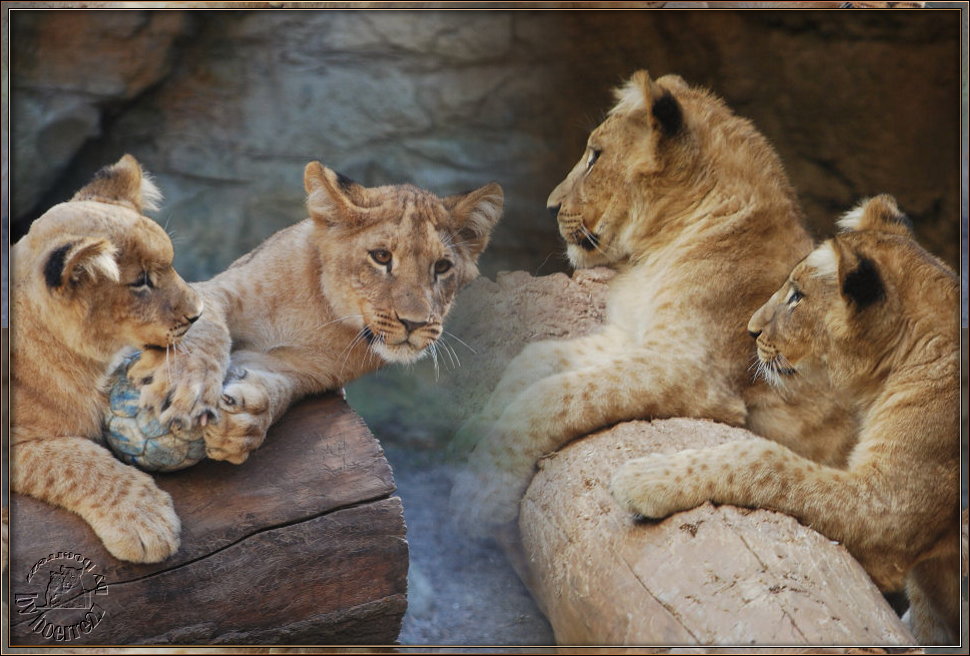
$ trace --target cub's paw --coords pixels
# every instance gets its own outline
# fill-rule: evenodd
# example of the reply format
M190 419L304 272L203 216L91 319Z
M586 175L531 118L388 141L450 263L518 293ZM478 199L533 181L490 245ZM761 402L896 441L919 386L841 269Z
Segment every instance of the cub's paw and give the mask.
M632 513L646 518L659 519L680 511L698 506L706 500L700 492L702 485L700 481L686 472L691 468L693 451L686 451L672 455L654 455L632 460L621 467L613 477L610 487L611 493L623 508Z
M248 380L245 371L236 379L225 386L219 403L220 417L218 421L207 425L204 432L207 454L209 458L228 461L233 464L240 464L246 461L250 453L261 445L271 422L268 396L264 388L254 381Z
M128 376L140 390L139 404L142 409L157 415L159 423L177 432L205 425L216 418L223 384L223 373L218 363L207 357L174 351L167 356L154 355L147 358L145 353L129 370Z
M153 563L162 561L174 554L180 546L180 521L176 513L170 495L157 487L149 476L145 475L145 480L140 479L134 482L120 503L106 510L102 507L90 511L86 514L92 527L112 555L121 560L143 563Z

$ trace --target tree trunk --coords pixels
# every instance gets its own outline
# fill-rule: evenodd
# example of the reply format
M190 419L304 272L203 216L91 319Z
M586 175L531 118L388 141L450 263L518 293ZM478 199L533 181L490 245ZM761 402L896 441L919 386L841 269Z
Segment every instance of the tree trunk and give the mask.
M914 639L856 561L840 546L787 516L766 510L749 510L708 504L657 522L636 521L614 502L607 488L612 474L626 460L652 453L671 453L687 448L702 448L751 436L745 431L706 421L673 419L650 422L629 422L576 441L540 463L540 468L521 505L521 551L506 540L519 570L551 622L559 645L912 645Z
M208 460L181 472L156 476L159 485L171 494L182 522L181 548L164 563L142 565L113 560L87 525L75 515L19 494L11 496L11 643L68 646L84 644L395 644L406 605L407 545L400 498L391 496L396 486L381 447L357 415L340 398L330 395L307 400L291 409L271 430L266 443L241 466ZM91 564L60 607L44 610L51 572L74 568ZM39 571L28 581L32 568L40 562Z

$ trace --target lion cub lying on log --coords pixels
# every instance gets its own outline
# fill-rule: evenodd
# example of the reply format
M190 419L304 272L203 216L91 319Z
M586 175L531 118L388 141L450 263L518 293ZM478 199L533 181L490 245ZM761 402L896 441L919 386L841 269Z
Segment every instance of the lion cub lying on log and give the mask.
M93 529L113 556L133 562L157 562L173 554L179 546L180 524L169 495L157 487L149 475L120 462L100 443L103 413L108 404L105 388L108 369L117 353L126 346L163 352L176 345L202 311L202 300L172 269L173 249L169 238L158 224L141 214L145 208L153 209L160 195L133 157L126 155L119 162L102 170L68 202L53 207L33 223L28 234L13 246L12 431L12 489L78 513Z
M910 619L914 634L923 645L959 642L959 468L959 284L955 274L915 242L893 198L879 195L841 220L842 233L822 244L796 266L786 282L751 319L748 330L757 338L759 364L769 380L781 388L797 377L810 377L821 371L853 405L860 424L857 443L844 467L828 467L766 439L634 460L619 470L612 484L613 495L629 510L645 517L661 518L708 501L776 510L791 515L830 538L843 542L882 590L905 588L911 603Z
M822 453L836 463L845 457L854 426L833 395L818 394L792 404L750 372L753 352L744 326L753 312L812 248L793 189L773 148L750 122L733 114L718 97L671 74L655 80L640 70L616 94L617 102L605 120L591 134L583 157L548 198L571 263L578 268L606 265L619 271L610 282L604 328L586 337L530 343L510 362L482 412L462 429L480 437L452 491L454 514L469 533L489 534L517 520L519 502L532 478L537 460L573 439L621 421L679 416L711 419L746 428L791 446L810 458ZM816 437L809 443L799 439L808 430Z
M203 424L208 456L239 464L263 442L267 429L296 399L312 393L335 389L387 362L412 362L430 353L435 357L445 318L459 289L478 275L477 262L503 209L502 187L494 183L470 192L441 198L411 185L366 188L314 162L306 166L304 179L310 217L279 232L211 280L194 286L205 297L206 314L185 337L184 343L168 367L160 367L142 390L141 403L160 411L159 421L184 426ZM231 358L232 371L223 389ZM218 413L218 422L205 419Z

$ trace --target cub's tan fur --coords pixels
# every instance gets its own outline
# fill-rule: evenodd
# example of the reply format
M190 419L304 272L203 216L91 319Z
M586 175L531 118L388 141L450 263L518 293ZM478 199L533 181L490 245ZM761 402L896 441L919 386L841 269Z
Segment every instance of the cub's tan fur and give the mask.
M791 186L773 149L748 120L734 116L720 100L672 75L654 80L643 70L617 91L617 103L603 123L592 132L582 159L548 198L575 267L607 265L620 271L611 281L606 325L600 332L580 339L533 343L511 362L482 412L463 429L483 434L453 490L454 511L470 531L482 533L514 519L537 460L572 439L611 424L636 418L681 416L708 418L751 429L787 443L810 427L816 442L792 445L808 455L823 451L837 460L850 429L845 414L824 396L806 407L791 406L751 375L752 348L744 327L751 313L811 248Z
M891 196L876 197L843 220L843 233L826 242L795 267L788 280L751 319L749 329L757 338L759 361L779 385L822 368L840 393L850 400L860 422L859 439L844 467L823 466L773 442L762 440L633 461L620 470L613 483L613 493L629 510L654 519L710 501L773 509L792 515L831 538L843 542L884 591L905 586L911 600L913 633L923 644L958 643L959 583L959 284L954 274L914 242Z
M13 246L13 333L11 357L13 410L12 489L74 511L87 521L115 557L136 562L156 562L169 556L178 549L180 524L168 494L158 489L149 475L121 463L99 443L107 400L105 392L106 372L118 351L127 347L166 349L176 344L202 310L201 301L172 268L172 244L163 229L140 213L161 197L133 157L129 156L106 168L68 202L56 205L33 223L28 234Z
M496 183L468 193L442 198L410 185L365 188L314 162L306 165L305 182L310 218L281 231L212 280L195 286L205 297L207 315L187 334L182 351L168 368L160 368L141 396L145 405L159 407L169 397L172 404L159 415L161 420L193 425L214 411L221 417L205 427L208 456L239 464L263 441L267 429L297 397L335 388L387 362L411 362L429 353L436 356L444 320L458 289L478 275L477 261L502 210L503 193ZM232 375L222 390L231 352Z

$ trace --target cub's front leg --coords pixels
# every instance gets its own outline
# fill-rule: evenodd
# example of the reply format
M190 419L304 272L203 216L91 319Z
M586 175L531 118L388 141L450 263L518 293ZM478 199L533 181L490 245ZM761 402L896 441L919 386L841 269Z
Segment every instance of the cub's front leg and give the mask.
M219 404L220 415L218 421L208 424L204 431L207 455L214 460L225 460L234 464L240 464L247 460L250 453L262 444L269 428L286 410L293 400L312 390L304 378L290 369L286 363L268 354L244 350L233 353L230 373L223 388Z
M774 510L790 515L829 538L843 542L882 589L895 589L902 579L896 560L905 559L886 538L893 534L893 514L906 506L876 466L857 471L836 469L807 460L781 445L761 437L698 450L687 450L671 455L654 455L630 461L618 470L611 483L611 493L626 510L644 517L658 519L708 502Z
M546 340L527 344L519 354L509 362L480 414L495 422L513 401L528 388L542 380L567 371L595 365L597 359L602 360L615 351L623 352L626 339L623 333L607 325L601 331L594 334L567 340Z
M467 468L456 479L452 494L453 509L464 529L473 534L484 535L492 532L501 525L514 521L518 514L518 505L532 478L537 461L573 439L614 423L633 419L678 416L706 417L734 425L742 425L745 418L745 406L730 384L712 375L687 348L682 359L668 349L663 353L644 349L624 356L603 357L597 352L590 354L587 366L553 375L530 386L508 405L492 429L471 453Z
M732 471L731 457L737 455L738 444L729 444L718 453L714 453L715 449L704 450L696 449L685 450L671 455L657 454L633 460L627 463L618 470L611 482L611 492L624 509L643 518L660 519L680 511L691 509L717 497L718 479L723 477L724 487L735 484L744 485L751 482L738 472ZM744 480L738 481L739 475Z
M148 563L161 561L175 553L180 545L180 523L169 494L158 488L151 476L118 461L109 451L88 439L79 437L59 437L16 443L12 449L11 481L14 491L29 495L78 514L89 524L113 556L122 560Z
M510 361L482 409L471 417L458 429L452 445L460 452L468 451L488 436L510 403L532 385L543 379L556 375L572 367L580 367L585 354L592 352L603 353L608 346L610 338L602 333L569 340L546 340L527 344L519 354Z
M159 422L176 430L186 429L205 424L216 415L229 362L231 339L220 300L203 293L205 303L202 315L176 346L165 350L145 349L138 361L129 369L129 376L136 385L140 386L140 407L157 414Z

